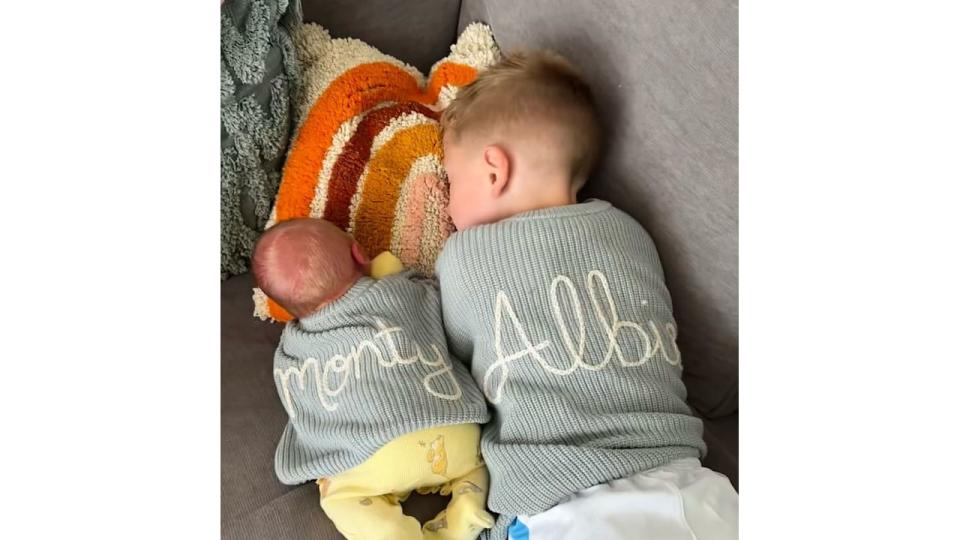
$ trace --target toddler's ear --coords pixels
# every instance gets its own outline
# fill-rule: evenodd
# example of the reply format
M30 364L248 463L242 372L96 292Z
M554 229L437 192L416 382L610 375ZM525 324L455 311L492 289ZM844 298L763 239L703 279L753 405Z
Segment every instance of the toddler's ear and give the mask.
M368 274L370 269L370 260L363 249L358 243L354 242L351 247L351 254L354 261L362 270L364 274Z
M484 147L483 157L490 188L494 197L499 197L506 188L510 181L511 167L510 159L507 153L501 146L495 144Z

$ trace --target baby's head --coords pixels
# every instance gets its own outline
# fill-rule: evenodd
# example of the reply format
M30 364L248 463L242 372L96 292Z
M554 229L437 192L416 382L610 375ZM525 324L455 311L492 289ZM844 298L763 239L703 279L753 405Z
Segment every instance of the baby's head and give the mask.
M546 51L508 54L500 62L480 73L472 83L460 89L456 98L444 111L441 119L444 149L444 164L450 184L449 213L458 230L494 222L523 211L576 203L576 194L586 181L599 153L601 131L590 89L574 68L560 56Z
M252 270L259 288L268 296L297 318L302 318L345 294L354 283L369 271L369 261L360 246L348 235L334 225L324 220L307 218L284 221L265 231L256 244L252 258Z

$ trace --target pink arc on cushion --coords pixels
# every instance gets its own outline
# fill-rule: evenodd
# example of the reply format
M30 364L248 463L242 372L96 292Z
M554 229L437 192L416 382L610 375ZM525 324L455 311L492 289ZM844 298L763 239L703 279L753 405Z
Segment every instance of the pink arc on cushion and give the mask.
M418 254L420 250L420 242L423 231L427 197L429 192L438 182L436 175L429 173L424 173L413 179L412 191L407 202L407 208L400 214L403 215L401 249L404 254Z

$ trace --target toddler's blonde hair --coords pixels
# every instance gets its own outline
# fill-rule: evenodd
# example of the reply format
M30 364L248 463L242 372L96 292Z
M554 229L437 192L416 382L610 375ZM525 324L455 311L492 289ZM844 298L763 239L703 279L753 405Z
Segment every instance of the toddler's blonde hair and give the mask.
M535 130L542 136L556 135L561 144L562 155L567 159L572 182L577 191L583 186L598 157L601 143L601 129L591 90L575 68L560 55L549 51L516 51L504 56L500 62L479 73L473 82L460 89L456 97L444 111L441 118L442 133L456 141L466 134L488 134L498 128L521 129L527 128Z

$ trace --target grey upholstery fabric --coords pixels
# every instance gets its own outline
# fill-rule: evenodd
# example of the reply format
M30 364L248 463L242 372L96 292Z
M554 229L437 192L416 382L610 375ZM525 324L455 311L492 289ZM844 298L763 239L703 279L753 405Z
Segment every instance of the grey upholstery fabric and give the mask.
M739 448L738 433L739 414L735 413L721 418L713 419L704 419L704 439L708 448L708 455L702 460L704 466L728 476L736 489L739 485L738 466L738 452Z
M659 250L674 304L690 402L706 417L720 417L738 410L738 357L737 6L734 0L636 0L630 1L464 0L460 15L460 27L477 20L490 24L500 48L552 48L578 65L592 84L604 122L607 139L600 167L589 182L584 194L609 200L638 219L651 234Z
M359 39L427 73L432 64L446 56L457 35L458 0L424 0L408 1L386 0L303 0L304 21L317 23L328 29L333 37L350 37Z
M286 422L286 415L277 398L272 376L273 356L282 327L251 318L251 294L252 280L248 273L226 280L221 287L221 516L223 538L272 538L274 528L294 530L327 529L335 534L335 529L322 518L322 513L307 511L312 506L317 506L316 493L308 489L291 489L279 483L273 472L273 456L276 443ZM291 537L307 538L303 534Z

